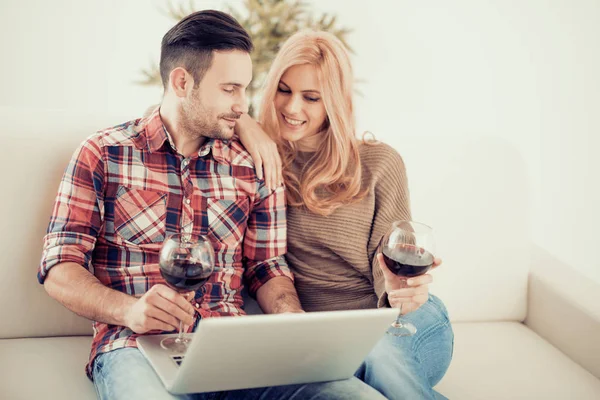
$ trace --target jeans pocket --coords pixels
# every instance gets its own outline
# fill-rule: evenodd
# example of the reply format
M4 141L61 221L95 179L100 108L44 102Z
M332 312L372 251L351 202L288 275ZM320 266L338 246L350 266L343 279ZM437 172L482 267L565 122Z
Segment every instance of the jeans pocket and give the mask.
M102 372L102 364L103 366L102 359L102 354L98 354L95 358L93 362L92 369L93 378L95 379L97 374L100 375Z
M92 377L96 394L98 399L101 399L102 397L101 393L103 392L99 386L104 385L103 365L102 356L103 358L103 353L96 356L93 362L92 367Z

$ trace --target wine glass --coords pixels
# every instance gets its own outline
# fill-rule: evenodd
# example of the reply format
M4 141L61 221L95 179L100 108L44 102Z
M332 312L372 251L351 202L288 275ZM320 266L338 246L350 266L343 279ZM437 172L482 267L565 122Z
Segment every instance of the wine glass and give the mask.
M411 221L401 220L393 223L390 230L386 234L382 240L382 248L383 258L389 270L395 274L401 277L402 287L408 287L406 281L408 278L418 276L426 273L433 266L435 248L433 232L432 228L422 223ZM399 313L395 322L391 326L393 329L388 330L388 334L396 336L411 336L415 334L418 329L412 324L402 319L402 307L400 307Z
M181 293L196 291L203 286L214 271L214 251L212 245L205 236L188 234L175 234L170 236L164 241L159 254L159 264L161 274L169 287ZM191 339L183 337L182 326L183 321L179 320L179 332L177 337L167 337L161 341L161 346L165 349L178 353L184 353Z

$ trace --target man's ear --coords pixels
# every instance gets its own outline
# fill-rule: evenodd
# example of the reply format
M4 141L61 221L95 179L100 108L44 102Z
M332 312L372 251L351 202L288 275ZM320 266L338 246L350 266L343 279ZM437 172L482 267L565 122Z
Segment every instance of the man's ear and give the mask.
M185 69L181 67L177 67L170 72L169 79L169 85L177 97L186 97L188 93L193 87L194 83L193 78Z

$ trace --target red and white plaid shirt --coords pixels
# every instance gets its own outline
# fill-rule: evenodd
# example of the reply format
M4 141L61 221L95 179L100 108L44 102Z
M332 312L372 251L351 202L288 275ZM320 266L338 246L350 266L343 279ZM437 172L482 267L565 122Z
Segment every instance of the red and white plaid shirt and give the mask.
M194 304L202 317L243 315L242 278L246 279L251 295L274 276L293 277L283 257L286 250L286 217L284 188L270 191L257 177L251 157L235 137L231 140L209 140L191 157L185 158L176 151L171 139L165 130L157 108L150 116L100 131L88 138L76 151L62 178L44 244L38 278L41 284L52 267L62 262L74 262L87 269L107 287L139 298L155 284L164 283L158 264L158 252L166 235L183 232L206 235L214 246L216 266L218 270L195 296ZM90 357L86 370L90 377L92 363L97 354L125 347L136 347L136 335L127 327L94 322L94 335Z

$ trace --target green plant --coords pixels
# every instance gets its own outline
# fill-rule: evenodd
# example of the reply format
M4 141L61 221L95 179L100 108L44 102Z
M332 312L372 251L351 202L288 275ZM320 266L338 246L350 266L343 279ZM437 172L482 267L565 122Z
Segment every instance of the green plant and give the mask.
M302 29L324 30L336 35L352 53L352 50L345 39L351 29L337 27L336 16L325 13L316 18L310 11L306 0L243 0L243 11L227 4L222 11L232 14L249 33L254 43L255 49L251 55L253 64L253 79L247 90L250 107L250 115L255 116L256 106L259 92L271 63L283 42L294 33ZM202 9L194 0L190 0L187 5L181 4L177 8L169 2L165 14L177 21L194 12ZM142 71L143 78L139 83L145 85L162 85L158 65L152 65L151 67Z

